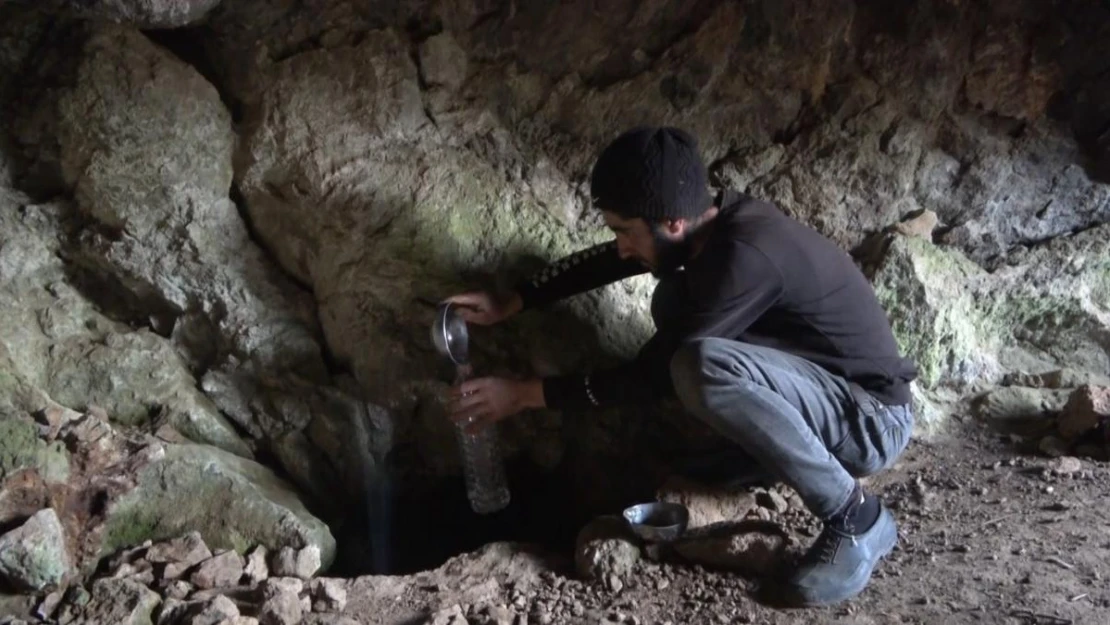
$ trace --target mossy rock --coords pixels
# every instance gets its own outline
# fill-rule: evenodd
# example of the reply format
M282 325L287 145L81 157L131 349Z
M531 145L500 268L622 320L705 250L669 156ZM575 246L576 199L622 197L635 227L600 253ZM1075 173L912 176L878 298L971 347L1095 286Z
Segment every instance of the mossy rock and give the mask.
M69 459L67 451L60 441L48 443L37 436L35 425L13 413L0 411L0 484L9 476L23 469L35 469L46 482L65 482L69 476Z
M883 262L874 276L875 291L889 316L899 347L919 365L919 382L927 391L942 385L998 384L1006 373L1043 372L1065 367L1092 372L1104 371L1110 362L1110 346L1106 338L1110 332L1106 320L1110 315L1110 291L1107 287L1110 270L1110 245L1096 233L1073 241L1062 241L1030 255L1019 263L987 272L957 250L937 246L923 239L894 237ZM1102 235L1110 238L1110 229L1103 229Z
M915 360L919 370L919 381L926 389L948 380L970 381L996 369L998 365L994 358L999 338L998 329L983 312L975 293L969 286L985 272L958 252L937 247L922 239L898 237L893 241L882 266L875 276L874 285L879 300L889 315L894 333L901 351Z
M161 540L198 530L209 547L233 549L242 554L259 543L274 551L285 545L300 548L310 545L319 546L324 569L334 561L336 547L335 540L327 526L306 509L292 487L262 465L208 445L167 445L164 458L146 467L140 472L138 486L110 506L99 555L105 556L147 540Z

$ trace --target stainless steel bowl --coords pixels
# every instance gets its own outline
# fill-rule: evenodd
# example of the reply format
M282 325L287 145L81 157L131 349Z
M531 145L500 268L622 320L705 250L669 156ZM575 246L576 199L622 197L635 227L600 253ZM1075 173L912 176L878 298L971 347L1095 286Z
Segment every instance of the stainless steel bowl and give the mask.
M440 354L447 357L456 365L465 365L469 363L468 336L467 322L457 313L456 307L447 302L437 305L436 317L430 332L433 343Z
M665 502L652 502L632 506L624 510L623 515L633 532L642 539L649 542L669 542L678 538L685 532L689 519L689 513L686 507L680 504Z

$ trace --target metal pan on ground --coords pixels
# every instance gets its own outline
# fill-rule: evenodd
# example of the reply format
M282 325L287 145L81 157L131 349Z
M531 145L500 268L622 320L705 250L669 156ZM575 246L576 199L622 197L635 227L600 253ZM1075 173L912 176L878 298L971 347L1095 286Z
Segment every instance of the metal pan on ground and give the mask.
M667 502L651 502L627 507L622 514L633 532L643 540L653 543L665 543L674 541L684 534L689 520L689 512L686 507L680 504Z

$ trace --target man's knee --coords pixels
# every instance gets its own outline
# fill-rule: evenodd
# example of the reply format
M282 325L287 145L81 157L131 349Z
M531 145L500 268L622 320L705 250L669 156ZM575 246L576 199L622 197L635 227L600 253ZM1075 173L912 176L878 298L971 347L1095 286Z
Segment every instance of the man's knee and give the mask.
M709 360L707 356L709 349L706 343L713 339L695 339L681 344L670 359L670 370L673 383L679 392L700 386L704 382L705 372L705 366Z
M714 385L730 379L743 377L740 371L729 363L735 360L736 342L718 338L703 338L686 341L675 352L670 362L671 377L678 397L686 407L695 410L705 404L707 390Z

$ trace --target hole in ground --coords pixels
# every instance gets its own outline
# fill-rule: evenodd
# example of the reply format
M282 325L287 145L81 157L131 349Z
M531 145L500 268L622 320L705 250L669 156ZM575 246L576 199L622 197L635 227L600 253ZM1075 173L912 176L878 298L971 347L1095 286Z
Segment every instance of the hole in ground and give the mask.
M436 568L452 557L475 550L488 543L507 541L534 544L555 554L572 558L577 532L598 514L619 513L621 507L652 496L653 491L645 484L601 492L601 487L585 492L580 485L591 481L586 479L571 480L563 470L546 471L528 462L517 461L506 465L512 500L504 510L488 515L478 515L471 510L462 476L447 478L408 492L377 492L363 511L351 509L344 528L337 531L337 559L329 574L337 576L353 576L373 574L404 575Z

